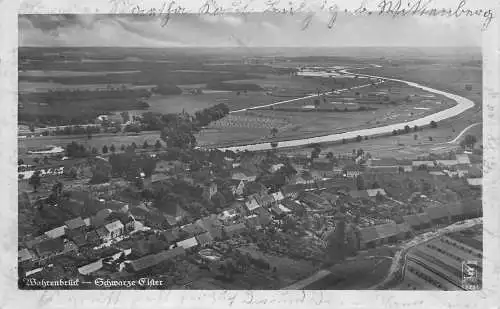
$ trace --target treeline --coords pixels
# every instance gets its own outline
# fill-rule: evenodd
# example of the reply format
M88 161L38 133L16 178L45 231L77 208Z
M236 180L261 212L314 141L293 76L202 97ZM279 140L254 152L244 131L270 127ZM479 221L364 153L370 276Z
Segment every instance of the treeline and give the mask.
M230 83L219 81L213 81L208 83L207 82L206 88L209 89L215 90L232 91L261 91L264 89L263 88L256 84L246 83Z
M224 103L220 103L211 107L195 112L195 119L197 123L198 126L202 127L206 126L211 123L211 122L216 121L224 117L229 114L229 108Z
M175 85L165 84L154 87L152 90L153 93L156 93L164 95L177 95L182 94L182 90L178 87Z
M115 177L123 177L128 180L135 180L141 178L141 173L144 173L144 177L150 177L152 174L156 166L156 160L147 155L138 156L134 151L128 151L118 154L111 154L109 158L109 162L111 166L111 174Z
M44 92L39 92L23 93L19 94L19 100L22 102L44 102L48 103L60 101L75 100L80 101L104 99L141 98L148 98L151 94L147 89L132 89L122 88L118 90L105 89L99 90L60 90Z
M270 107L258 108L254 108L254 110L272 110L276 111L295 112L347 112L368 111L377 110L377 108L362 106L359 107L354 109L342 108L300 108L296 107L284 108L281 107L277 108L272 106Z
M146 85L157 85L168 84L177 85L200 84L208 83L213 80L238 80L255 78L255 76L243 72L239 72L201 71L177 71L157 65L153 68L138 69L142 72L132 73L125 73L88 76L53 76L49 77L43 76L22 76L19 80L33 82L46 82L50 80L51 82L67 85L92 84L123 84Z

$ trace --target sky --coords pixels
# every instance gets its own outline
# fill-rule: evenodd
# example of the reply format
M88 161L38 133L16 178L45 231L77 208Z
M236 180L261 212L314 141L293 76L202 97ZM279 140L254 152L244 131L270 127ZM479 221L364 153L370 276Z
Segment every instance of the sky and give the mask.
M316 12L307 28L303 29L305 16L296 14L292 15L255 13L245 16L235 14L213 15L188 14L172 16L167 25L163 27L159 17L149 17L129 14L125 15L114 14L58 14L19 15L19 46L43 46L48 47L81 46L148 47L248 47L368 47L372 46L389 47L419 47L436 46L440 47L473 46L481 46L480 18L413 17L369 16L349 16L339 14L333 27L329 29L327 25L331 17L329 13Z

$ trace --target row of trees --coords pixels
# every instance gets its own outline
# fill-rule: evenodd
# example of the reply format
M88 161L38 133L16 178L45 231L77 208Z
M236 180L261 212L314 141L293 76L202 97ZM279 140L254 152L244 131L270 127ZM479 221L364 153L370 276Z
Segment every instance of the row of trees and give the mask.
M220 103L211 107L195 112L195 119L197 123L198 126L202 127L207 125L214 121L216 121L224 117L228 114L229 114L229 108L224 103Z

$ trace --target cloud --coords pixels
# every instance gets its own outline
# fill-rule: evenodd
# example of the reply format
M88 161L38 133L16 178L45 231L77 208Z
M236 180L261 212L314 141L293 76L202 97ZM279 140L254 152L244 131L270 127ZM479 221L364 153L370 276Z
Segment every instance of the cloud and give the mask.
M371 17L338 15L337 20L332 29L328 29L329 15L315 14L306 30L301 31L305 15L296 14L292 16L267 14L250 14L245 17L234 15L213 16L207 15L174 15L165 27L161 27L161 22L158 17L122 15L19 15L19 45L24 46L137 46L145 47L208 46L218 47L231 46L251 45L255 47L264 46L301 46L312 47L316 46L329 47L356 46L453 46L480 45L480 29L473 22L456 19L421 18L378 16Z

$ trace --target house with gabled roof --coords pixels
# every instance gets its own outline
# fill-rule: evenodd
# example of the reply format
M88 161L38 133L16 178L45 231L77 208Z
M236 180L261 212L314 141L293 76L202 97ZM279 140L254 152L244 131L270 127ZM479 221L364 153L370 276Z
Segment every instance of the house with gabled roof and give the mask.
M84 221L81 217L79 217L66 221L65 222L65 226L66 226L68 230L80 229L86 227L86 225Z
M368 227L360 228L359 231L360 239L359 243L360 247L360 249L373 248L377 245L377 241L379 238L376 228L374 226L370 226Z
M245 182L242 180L237 180L234 179L230 180L230 186L233 196L239 196L243 195L245 186Z
M366 191L368 195L368 197L372 198L377 196L379 194L383 196L386 196L386 194L385 190L381 188L376 188L378 189L367 189Z
M21 263L25 262L30 261L35 258L35 256L33 252L26 248L24 248L18 251L18 262Z
M213 242L213 238L211 236L209 232L205 232L205 233L197 235L196 237L197 241L201 247L205 247L209 245Z
M96 261L85 265L78 268L78 271L81 275L86 276L91 274L99 270L103 267L102 259L100 259Z
M467 178L467 182L470 187L472 187L477 188L482 186L482 178Z
M437 224L449 223L451 219L451 215L448 210L446 206L442 205L440 206L426 207L424 210L425 213L428 214L429 218L430 218L432 223Z
M458 162L458 164L465 164L469 165L471 162L469 157L468 154L456 154L456 159Z
M64 242L62 238L60 237L58 238L57 238L45 240L38 244L34 247L36 253L39 258L43 260L63 253L65 250Z
M191 237L207 232L203 227L199 225L194 223L191 223L180 227L180 230L184 232L190 236Z
M370 197L367 191L368 190L352 190L354 191L349 191L349 196L354 199L367 199Z
M58 227L48 231L44 233L48 238L55 239L62 237L66 235L66 231L67 229L66 225L64 225L59 227Z
M247 182L254 182L258 175L248 170L241 168L236 168L231 171L231 179L236 180L241 180Z
M115 221L104 225L96 230L102 242L108 242L123 235L124 233L124 225L118 220Z
M199 244L198 243L195 237L193 237L177 242L177 246L186 249L190 249L195 247Z
M251 196L247 198L245 202L245 206L247 207L248 211L253 211L258 208L261 207L259 203L257 201L254 196Z

